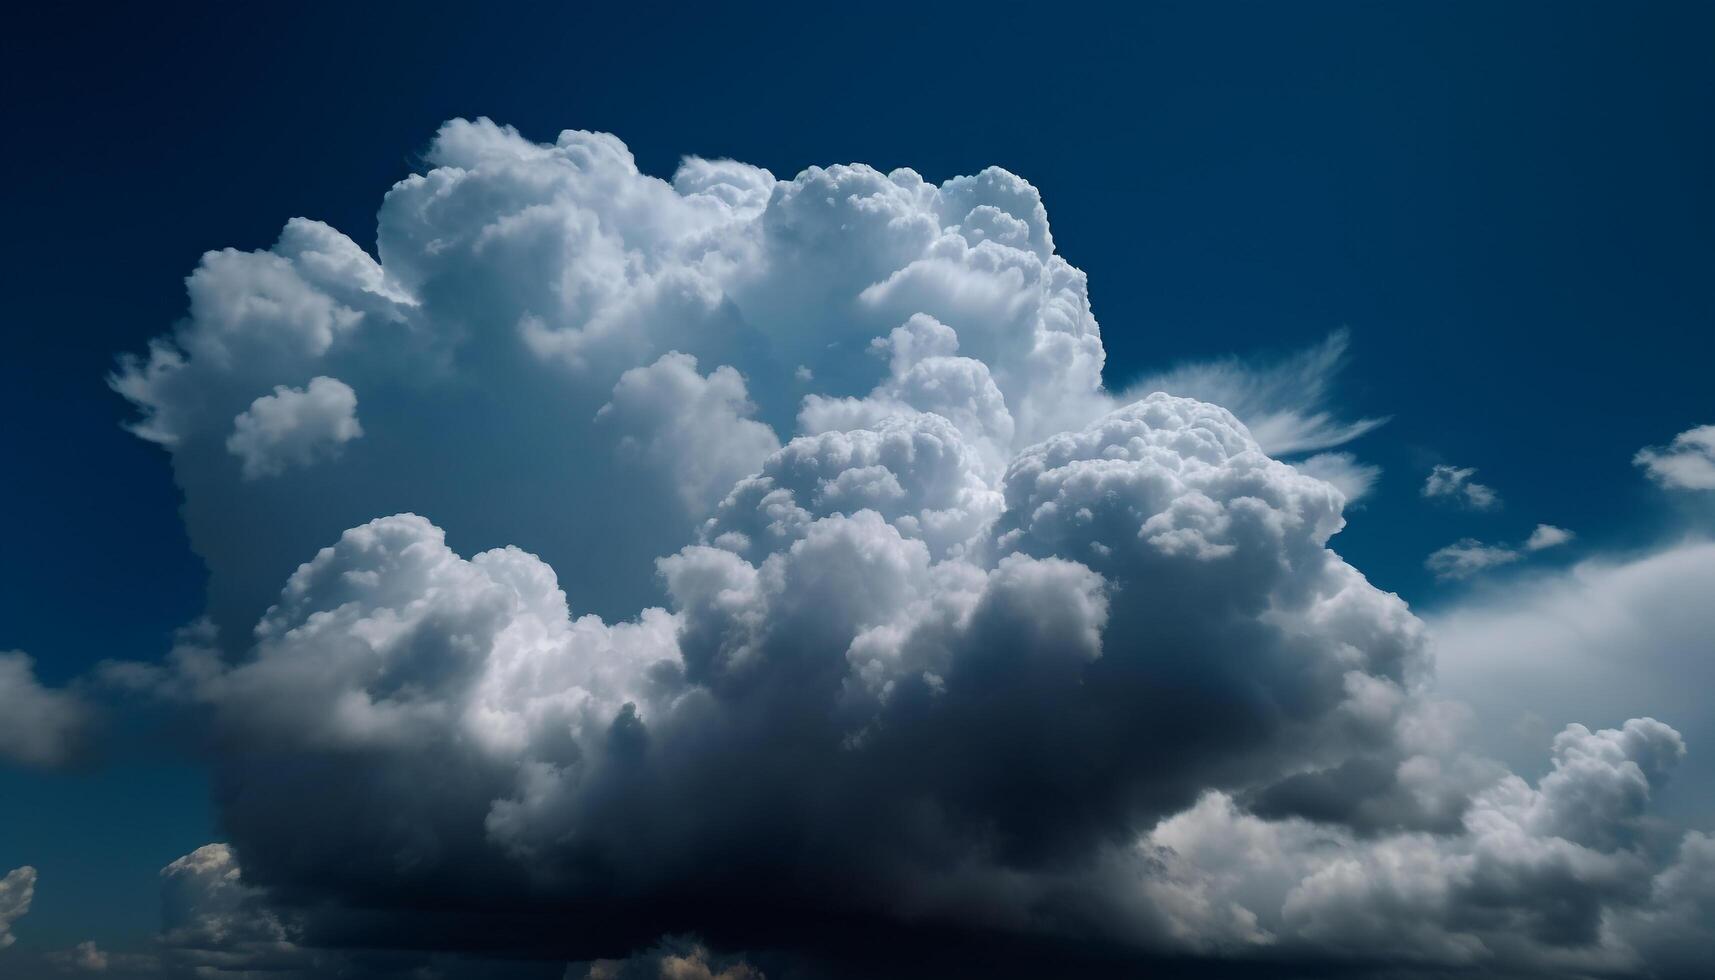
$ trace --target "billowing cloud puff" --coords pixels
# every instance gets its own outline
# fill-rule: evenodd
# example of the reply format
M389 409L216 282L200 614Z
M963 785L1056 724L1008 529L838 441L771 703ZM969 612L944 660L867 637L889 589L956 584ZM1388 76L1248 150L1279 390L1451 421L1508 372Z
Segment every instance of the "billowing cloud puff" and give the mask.
M596 414L623 432L618 450L628 458L673 481L688 510L706 513L737 480L753 472L780 445L772 429L749 417L754 409L748 400L743 379L732 367L722 366L705 377L697 373L697 359L672 351L647 367L633 368L621 375L610 402Z
M21 651L0 652L0 761L24 765L48 767L63 765L76 757L84 741L91 718L89 707L72 692L44 687L35 677L32 659Z
M4 877L0 877L0 949L10 946L17 940L11 931L14 923L29 911L32 904L37 873L34 867L24 866L9 871Z
M245 480L276 475L291 466L308 466L320 457L338 454L343 444L363 434L356 416L357 399L351 388L337 379L317 376L303 390L277 385L273 394L260 396L234 420L233 430L226 442L227 450L240 459Z
M872 428L826 431L796 438L764 462L759 472L737 483L701 531L706 542L757 560L795 540L817 518L866 510L882 516L903 536L924 541L935 555L962 554L1002 509L1003 498L982 475L982 463L951 423L941 416L912 414L880 418Z
M210 565L211 614L228 639L243 637L312 542L324 542L378 515L418 511L478 548L515 544L547 558L588 608L619 618L662 598L652 559L678 549L730 487L791 432L804 395L913 405L986 430L969 444L1001 467L1014 444L1084 421L1101 409L1102 346L1082 275L1054 253L1043 206L1031 185L999 169L934 185L908 169L885 174L861 165L811 169L790 182L737 162L688 159L669 182L639 173L627 149L610 135L570 132L543 146L484 120L446 124L425 154L431 169L395 185L380 210L377 257L326 225L296 218L266 252L211 251L189 279L190 315L145 355L124 360L111 383L139 408L134 431L171 449L192 543ZM957 334L959 359L936 347L870 358L870 344L921 313ZM361 439L349 405L362 397Z
M1301 953L1372 958L1496 973L1544 970L1558 974L1633 973L1652 963L1684 963L1691 950L1715 940L1708 921L1693 927L1685 918L1709 898L1702 886L1693 902L1676 893L1708 861L1707 837L1694 833L1660 848L1644 810L1651 794L1684 753L1676 731L1651 719L1633 719L1619 729L1595 732L1572 724L1554 739L1552 770L1534 786L1511 774L1473 796L1456 835L1412 834L1366 838L1299 820L1265 821L1243 812L1225 795L1214 793L1153 829L1147 841L1161 852L1168 871L1154 886L1183 929L1202 937L1225 925L1229 943L1298 948ZM1663 865L1653 855L1660 849L1670 855Z
M1663 487L1671 489L1700 490L1715 490L1715 425L1706 425L1692 428L1675 436L1667 447L1645 447L1634 456L1634 464L1643 468L1650 478Z
M1433 963L1482 962L1465 916L1500 908L1526 937L1494 960L1552 969L1589 934L1590 910L1625 908L1662 935L1681 935L1694 889L1650 844L1642 808L1681 749L1677 733L1656 721L1562 735L1553 773L1533 786L1458 748L1461 710L1434 697L1424 624L1328 548L1370 472L1347 458L1287 465L1269 454L1331 447L1370 427L1311 410L1265 413L1269 445L1227 408L1165 392L1115 400L1101 389L1102 346L1081 273L1057 256L1037 191L1004 170L931 184L913 171L814 167L789 182L733 161L686 160L670 183L643 175L613 136L571 132L544 146L484 121L446 125L428 152L429 171L396 184L381 210L377 258L322 224L294 220L270 251L210 253L190 279L191 317L112 380L141 411L135 430L171 450L193 541L210 563L210 621L184 633L167 664L110 666L107 677L196 707L210 727L216 796L230 841L175 862L167 881L194 893L173 948L219 931L255 960L341 949L500 952L521 962L618 960L669 935L701 934L716 948L870 949L880 937L953 935L1150 955L1288 948L1367 956L1366 909L1410 910L1423 892L1447 897L1413 922L1415 949ZM228 451L235 418L298 417L318 378L363 394L362 439L313 438L267 479L246 480ZM629 962L686 976L746 976L739 961L678 946ZM1275 864L1223 866L1230 834L1281 838ZM1339 336L1252 401L1327 374L1344 349ZM1396 851L1425 876L1394 897ZM1515 838L1529 845L1483 866L1477 857Z
M1008 923L1027 932L1055 893L1075 887L1091 909L1068 927L1143 946L1162 941L1162 924L1089 867L1118 842L1217 785L1283 813L1314 812L1367 828L1441 826L1458 810L1416 774L1438 766L1438 721L1415 693L1423 675L1421 628L1397 599L1377 591L1324 547L1340 524L1338 491L1265 456L1229 412L1159 394L1021 453L986 495L983 462L938 413L904 413L867 428L799 437L736 487L696 544L660 561L671 606L619 625L572 615L550 567L514 548L460 558L426 519L399 515L357 527L300 568L255 630L256 646L232 668L181 649L179 681L212 710L227 752L216 765L225 816L254 879L279 895L406 911L426 894L470 916L500 893L544 903L601 901L606 911L588 927L636 941L693 927L745 939L742 924L790 908L833 911L879 922ZM1290 772L1329 773L1318 793L1279 783ZM1382 775L1344 784L1336 774L1355 764ZM719 894L722 912L689 911ZM573 943L558 930L528 941ZM943 520L972 507L982 520Z

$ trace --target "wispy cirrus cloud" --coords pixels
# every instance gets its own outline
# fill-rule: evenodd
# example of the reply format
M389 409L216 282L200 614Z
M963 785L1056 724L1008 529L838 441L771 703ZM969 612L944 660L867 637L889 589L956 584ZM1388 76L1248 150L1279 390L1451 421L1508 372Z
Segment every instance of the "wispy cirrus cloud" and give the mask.
M1349 361L1350 331L1340 328L1319 343L1271 363L1232 356L1215 360L1182 364L1126 386L1121 402L1159 390L1220 404L1243 420L1264 451L1274 456L1285 457L1331 449L1346 444L1387 423L1386 416L1342 421L1331 404L1334 380Z

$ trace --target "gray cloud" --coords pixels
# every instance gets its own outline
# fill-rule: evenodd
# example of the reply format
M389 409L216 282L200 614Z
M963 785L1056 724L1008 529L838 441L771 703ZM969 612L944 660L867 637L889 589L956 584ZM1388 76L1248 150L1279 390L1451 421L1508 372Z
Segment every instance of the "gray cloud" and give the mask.
M1676 731L1652 719L1633 719L1620 728L1595 732L1572 724L1554 739L1552 769L1535 786L1508 774L1473 796L1456 835L1409 834L1366 838L1300 821L1265 821L1241 812L1228 797L1215 793L1154 829L1149 842L1163 849L1169 872L1158 885L1163 903L1184 917L1188 929L1235 943L1302 947L1358 957L1386 956L1423 966L1476 969L1486 974L1519 971L1586 974L1628 974L1684 956L1686 942L1715 939L1707 924L1675 933L1696 899L1676 893L1707 859L1707 837L1692 832L1660 862L1653 856L1644 806L1685 751ZM1644 924L1672 919L1671 935L1652 934Z
M32 659L21 651L0 652L0 761L39 767L52 767L64 765L76 759L86 742L92 718L91 710L82 699L70 691L45 687L35 677Z

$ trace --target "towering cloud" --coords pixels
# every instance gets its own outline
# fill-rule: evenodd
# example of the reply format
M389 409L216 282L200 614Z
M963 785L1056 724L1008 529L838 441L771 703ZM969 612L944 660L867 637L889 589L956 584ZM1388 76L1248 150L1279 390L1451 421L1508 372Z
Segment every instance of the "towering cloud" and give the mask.
M1385 957L1403 929L1410 963L1556 971L1569 964L1668 963L1696 937L1704 843L1654 841L1643 807L1685 749L1675 729L1647 718L1555 739L1553 772L1533 785L1459 748L1460 709L1435 697L1424 624L1330 549L1346 504L1374 475L1348 458L1288 465L1270 456L1336 446L1377 423L1339 423L1314 403L1279 409L1278 391L1333 370L1343 336L1246 396L1261 436L1224 407L1175 393L1108 396L1083 275L1058 256L1036 189L1000 169L933 185L912 171L816 167L787 182L735 161L686 160L670 182L642 175L616 138L568 132L546 147L482 120L447 124L428 151L429 172L398 183L382 206L376 259L327 226L295 220L266 253L211 252L190 279L191 316L112 380L140 409L134 430L170 449L193 541L210 564L211 624L188 632L167 663L110 668L108 675L195 707L210 727L221 821L232 837L173 864L175 948L206 949L208 970L302 965L329 949L498 954L518 962L577 962L587 975L751 976L751 965L662 937L698 933L716 948L779 949L825 965L857 951L1028 947L1041 954Z

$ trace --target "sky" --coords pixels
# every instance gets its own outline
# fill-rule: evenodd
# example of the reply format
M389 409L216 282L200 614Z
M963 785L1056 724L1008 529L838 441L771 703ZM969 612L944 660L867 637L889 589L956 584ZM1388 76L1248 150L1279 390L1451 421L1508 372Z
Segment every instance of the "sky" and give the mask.
M690 963L718 976L868 969L851 952L877 938L918 965L977 948L1220 970L1367 969L1380 957L1360 897L1422 922L1411 962L1512 974L1671 975L1697 945L1695 874L1715 825L1714 729L1695 697L1715 676L1711 527L1715 525L1715 11L1703 4L942 5L933 10L393 5L14 11L5 34L7 355L0 364L6 526L0 626L0 672L0 826L0 904L0 970L167 975L203 966L371 975L418 962L456 973L478 952L528 964L632 959L588 974ZM1489 866L1500 824L1541 847L1532 868ZM518 911L481 943L455 912L473 901ZM1235 835L1268 857L1250 877L1217 865ZM1429 869L1384 902L1377 867ZM784 836L816 857L775 862L759 842ZM686 910L734 885L745 896L719 915ZM1318 864L1316 834L1340 841L1348 865ZM606 900L611 910L572 930L556 918ZM1583 896L1556 917L1538 906L1556 887ZM822 905L802 892L839 886L857 897ZM706 820L641 819L700 803ZM1609 823L1570 826L1572 799ZM1376 892L1339 891L1339 866Z

